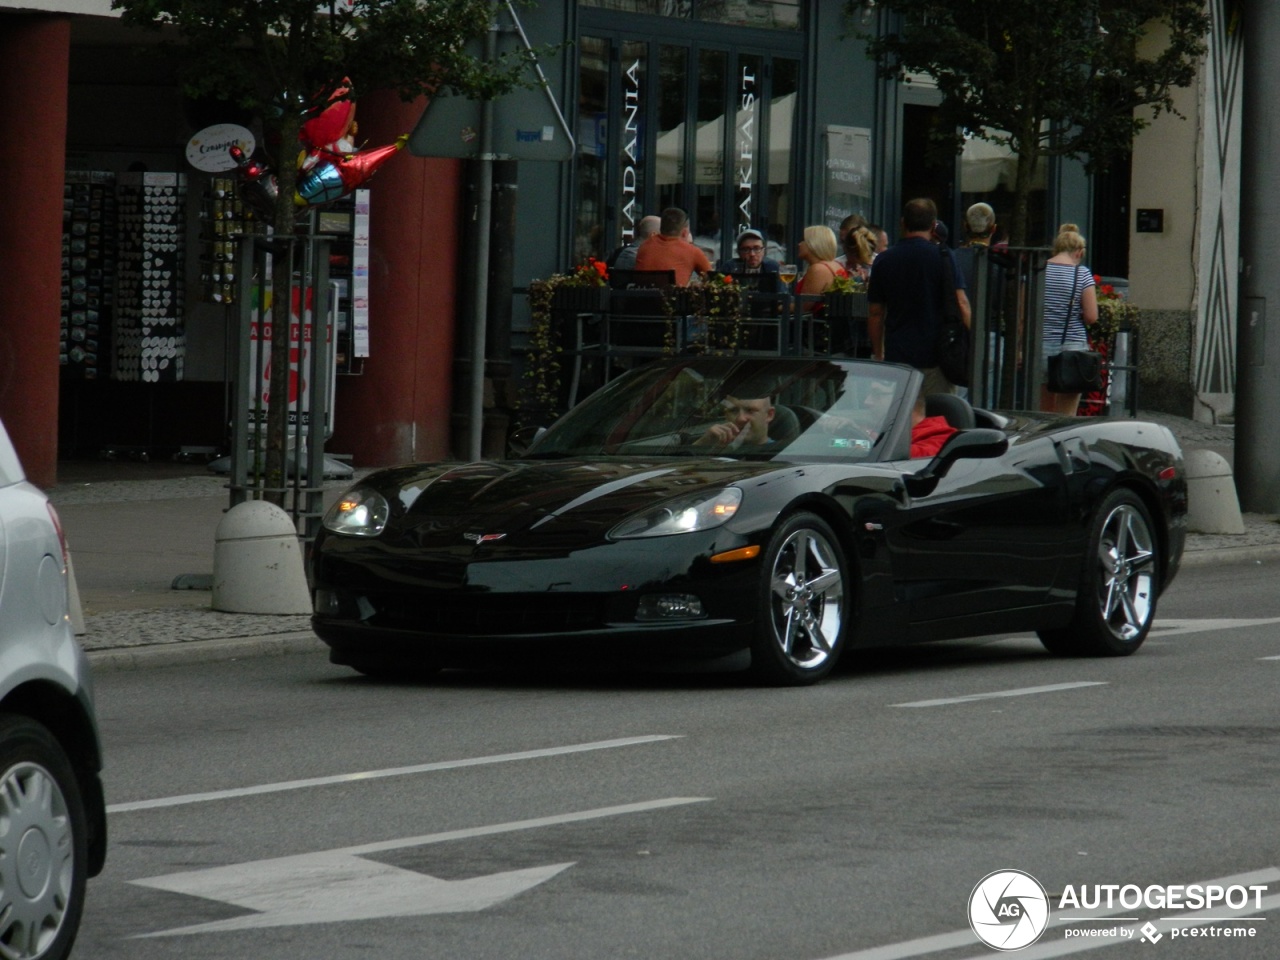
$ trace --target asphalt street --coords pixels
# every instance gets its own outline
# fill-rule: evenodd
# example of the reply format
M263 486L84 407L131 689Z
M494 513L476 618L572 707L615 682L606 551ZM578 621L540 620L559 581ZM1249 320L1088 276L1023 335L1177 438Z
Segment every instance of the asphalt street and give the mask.
M1245 535L1192 535L1185 569L1162 601L1150 640L1130 659L1082 661L1049 657L1032 637L998 637L855 654L827 683L805 690L758 690L733 675L447 673L431 683L378 683L330 664L303 616L266 617L210 611L208 591L173 589L174 580L211 572L215 531L228 501L223 481L182 464L79 464L52 493L70 540L96 674L112 844L105 874L93 881L77 955L138 960L180 957L487 958L785 958L789 960L951 960L991 956L970 927L973 893L993 871L1026 871L1042 884L1054 918L1024 959L1108 948L1110 956L1268 960L1280 951L1280 855L1271 830L1277 769L1274 669L1280 669L1280 600L1274 589L1280 532L1275 516L1247 515ZM1214 885L1265 888L1260 907L1246 911L1094 910L1087 924L1057 906L1068 887ZM1229 429L1192 425L1187 440L1230 452ZM1187 931L1253 930L1239 942Z
M1020 957L1037 958L1106 949L1107 956L1268 960L1280 951L1280 851L1272 828L1278 757L1274 670L1280 669L1280 597L1274 590L1276 560L1194 566L1162 605L1153 636L1134 657L1095 661L1052 658L1030 637L991 638L857 654L827 683L801 690L758 689L732 676L453 672L425 684L376 682L327 664L322 653L103 672L98 683L113 845L106 872L92 883L79 952L104 959L360 957L548 960L629 957L722 960L868 960L990 957L969 926L972 891L989 873L1011 869L1031 874L1053 902L1051 926ZM1058 909L1065 891L1129 885L1144 889L1214 885L1265 888L1247 909ZM1220 935L1237 928L1254 931L1238 941Z

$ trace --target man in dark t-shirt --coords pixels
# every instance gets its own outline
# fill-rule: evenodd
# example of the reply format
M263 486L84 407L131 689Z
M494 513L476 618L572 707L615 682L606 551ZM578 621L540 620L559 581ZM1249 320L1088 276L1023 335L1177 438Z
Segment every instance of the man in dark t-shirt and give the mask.
M937 329L943 317L943 256L953 257L951 250L932 242L936 219L936 206L932 200L923 198L909 201L903 210L901 239L874 260L868 287L868 328L873 358L909 364L924 372L923 395L934 393L955 393L955 388L938 368L934 348ZM955 291L960 317L967 327L970 323L970 309L961 272L953 267Z

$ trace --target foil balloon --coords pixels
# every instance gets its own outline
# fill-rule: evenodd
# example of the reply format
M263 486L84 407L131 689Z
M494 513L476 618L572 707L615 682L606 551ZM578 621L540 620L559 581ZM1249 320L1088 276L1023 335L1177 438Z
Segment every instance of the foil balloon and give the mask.
M351 96L352 91L349 79L345 79L343 84L333 91L329 98L329 105L316 115L302 123L298 138L304 148L298 159L298 169L308 169L324 158L335 160L356 152L355 139L358 128L355 118L356 105Z
M229 149L230 154L236 165L235 170L239 177L239 194L243 202L247 204L263 219L270 223L274 213L275 203L278 196L278 185L274 176L265 165L248 157L238 145L233 144Z
M295 206L311 206L331 202L351 192L366 182L389 159L402 149L407 141L409 135L403 134L391 145L361 151L335 158L321 154L314 164L300 171L294 199Z
M303 207L329 203L351 192L368 180L380 166L405 146L407 135L403 135L390 145L363 151L354 145L357 132L356 107L349 78L345 79L329 96L326 107L302 123L298 138L304 147L296 161L299 173L294 199L295 205Z
M324 108L301 123L298 138L303 147L297 158L297 181L292 200L296 207L307 208L331 203L350 193L363 184L389 159L405 146L409 136L403 133L393 144L363 151L353 144L358 128L355 119L356 107L349 79L331 93ZM240 180L240 194L244 202L268 221L272 218L279 193L278 181L266 165L247 157L236 144L229 148Z

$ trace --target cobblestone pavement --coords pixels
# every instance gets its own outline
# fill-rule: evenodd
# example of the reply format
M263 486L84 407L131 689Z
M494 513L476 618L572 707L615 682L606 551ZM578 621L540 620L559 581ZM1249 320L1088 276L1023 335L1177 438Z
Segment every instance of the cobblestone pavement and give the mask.
M125 668L199 658L212 659L321 649L305 615L273 616L212 611L209 589L175 589L175 580L188 584L211 580L217 525L229 501L225 478L203 472L198 465L156 464L98 464L60 469L61 482L49 494L61 516L70 544L86 627L81 640L96 668ZM1243 514L1245 533L1236 535L1191 533L1184 558L1184 564L1280 558L1280 517L1272 514ZM1234 427L1206 424L1161 414L1145 413L1139 417L1169 426L1186 449L1208 448L1232 461ZM325 484L327 498L334 498L350 481L330 481Z

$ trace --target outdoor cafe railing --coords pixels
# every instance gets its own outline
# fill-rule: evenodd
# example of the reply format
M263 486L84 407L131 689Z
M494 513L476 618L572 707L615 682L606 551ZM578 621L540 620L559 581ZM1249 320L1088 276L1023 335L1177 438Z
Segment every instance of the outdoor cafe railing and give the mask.
M667 289L612 290L604 287L570 287L554 290L550 313L556 334L553 347L565 360L567 378L562 399L566 408L635 363L655 357L697 353L731 356L869 356L865 294L847 293L827 297L737 290L711 284Z
M555 405L562 413L592 390L645 359L697 352L733 356L870 356L866 293L842 293L821 297L733 289L727 284L707 284L685 288L615 290L601 286L556 288L551 303L552 334L547 347L563 365L564 383L555 384ZM1044 264L1050 251L1042 248L977 249L969 294L972 310L969 398L974 405L998 409L1035 410L1040 399ZM1138 388L1137 329L1123 328L1108 350L1106 394L1082 404L1082 412L1135 414Z

